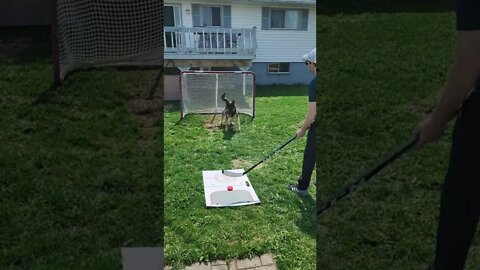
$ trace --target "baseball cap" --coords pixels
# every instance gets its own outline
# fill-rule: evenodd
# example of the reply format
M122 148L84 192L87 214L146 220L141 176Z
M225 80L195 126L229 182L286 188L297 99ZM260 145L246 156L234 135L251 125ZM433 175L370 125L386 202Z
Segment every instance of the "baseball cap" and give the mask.
M308 61L312 62L316 64L316 48L315 48L312 50L307 54L303 55L302 60L304 61Z

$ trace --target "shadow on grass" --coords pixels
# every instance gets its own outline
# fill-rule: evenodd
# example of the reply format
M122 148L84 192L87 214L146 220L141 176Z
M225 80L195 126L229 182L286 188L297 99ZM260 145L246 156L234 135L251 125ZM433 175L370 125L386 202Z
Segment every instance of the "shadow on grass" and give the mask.
M302 215L300 219L296 221L296 225L298 226L301 231L313 238L315 237L315 229L316 223L315 208L316 206L315 201L309 193L308 196L303 197L299 196L300 200L297 200L297 204L301 214Z
M50 103L52 99L54 99L59 93L59 91L57 87L53 84L50 87L41 93L40 94L36 100L32 102L32 106L36 106L38 105Z
M450 12L454 11L454 1L448 0L425 0L421 1L415 0L358 0L354 1L348 0L322 0L317 6L317 14L322 15L349 14L372 13L394 13L403 12L416 13L439 12Z
M242 131L237 130L238 127L237 124L229 124L229 125L225 131L225 124L220 124L219 127L223 132L224 134L223 139L226 140L230 140L237 132L241 133ZM241 114L240 115L241 130L245 130L245 128L248 128L248 124L251 124L254 118L249 115ZM212 120L213 122L213 117Z
M231 139L236 133L236 131L231 128L233 127L228 127L225 131L225 128L222 128L223 135L223 139L226 140L231 140Z

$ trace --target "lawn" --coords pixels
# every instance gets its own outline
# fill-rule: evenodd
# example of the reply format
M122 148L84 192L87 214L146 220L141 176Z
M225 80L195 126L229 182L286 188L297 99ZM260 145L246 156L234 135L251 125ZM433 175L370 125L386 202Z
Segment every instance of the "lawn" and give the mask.
M162 246L162 232L162 104L161 85L163 85L162 72L158 70L123 70L107 69L83 71L72 74L59 89L51 89L52 75L49 28L2 28L0 32L0 142L0 247L0 269L83 269L121 269L120 247L145 246Z
M226 131L219 127L220 115L211 123L213 115L189 115L181 121L178 102L166 103L164 116L165 180L164 202L165 208L165 263L178 268L199 261L231 260L269 253L273 253L280 269L315 269L315 185L310 186L310 196L302 198L284 188L286 184L295 182L300 174L305 138L293 142L247 175L261 201L260 205L224 208L206 208L205 203L202 178L202 171L241 168L246 169L267 155L276 147L294 135L305 116L307 104L306 85L257 87L256 108L256 115L253 120L248 116L242 116L242 129L238 133L232 130Z
M318 190L320 201L324 200L408 139L416 125L428 115L435 103L453 57L454 13L449 11L429 11L423 8L420 13L411 8L402 13L366 5L361 12L352 11L345 14L318 14L318 44L320 71L318 82L321 95L318 105L320 119L318 141ZM451 126L440 142L410 153L393 163L373 179L317 218L317 251L318 269L338 270L342 269L397 270L425 269L433 259L439 204L440 187L447 168L451 135ZM478 236L469 256L467 269L480 268L480 250ZM368 14L369 7L377 12Z

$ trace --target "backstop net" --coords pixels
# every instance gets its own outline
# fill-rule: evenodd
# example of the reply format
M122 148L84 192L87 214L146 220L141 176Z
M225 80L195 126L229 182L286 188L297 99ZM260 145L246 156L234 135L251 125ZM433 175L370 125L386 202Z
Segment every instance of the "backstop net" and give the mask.
M181 107L181 118L188 114L209 114L222 113L226 103L221 98L223 93L229 101L235 100L235 104L238 112L244 114L254 117L255 113L255 77L253 72L245 71L190 71L185 71L180 73Z

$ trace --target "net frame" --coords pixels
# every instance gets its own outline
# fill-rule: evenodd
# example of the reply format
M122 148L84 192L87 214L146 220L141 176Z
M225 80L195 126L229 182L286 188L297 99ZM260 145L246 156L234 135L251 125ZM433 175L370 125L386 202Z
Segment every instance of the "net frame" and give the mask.
M239 114L243 114L250 115L253 119L255 116L255 102L256 92L255 73L251 71L193 71L189 70L180 72L179 78L180 92L180 108L181 106L180 112L182 120L186 115L191 114L214 114L221 113L222 110L217 111L217 110L210 112L201 112L185 113L184 100L184 92L182 80L184 75L193 74L232 74L251 75L252 81L252 113L238 112ZM215 96L218 98L218 80L215 86L216 92ZM218 108L218 105L215 105L216 109ZM245 82L244 83L245 86Z
M59 85L65 79L66 75L75 70L86 68L111 66L163 67L163 2L156 0L86 0L82 1L74 0L51 0L52 6L51 31L53 74L54 85Z

